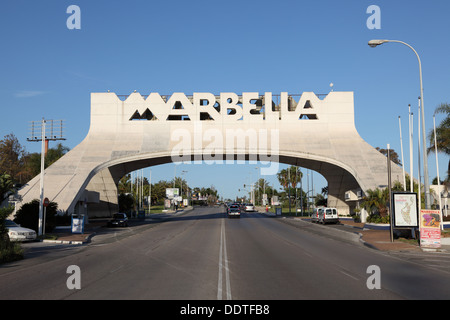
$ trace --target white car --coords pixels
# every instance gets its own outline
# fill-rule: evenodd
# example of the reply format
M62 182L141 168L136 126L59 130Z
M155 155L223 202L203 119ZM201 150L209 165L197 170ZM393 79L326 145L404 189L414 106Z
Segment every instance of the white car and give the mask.
M247 212L251 212L255 211L254 205L252 204L246 204L245 207L245 211Z
M8 234L10 241L32 241L36 239L36 233L33 229L24 228L12 221L7 219L6 221L5 219L5 225L8 230Z

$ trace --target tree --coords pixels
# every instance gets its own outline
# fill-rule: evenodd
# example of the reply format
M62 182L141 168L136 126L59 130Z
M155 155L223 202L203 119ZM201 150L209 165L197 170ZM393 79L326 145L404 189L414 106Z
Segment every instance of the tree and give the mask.
M51 165L58 160L63 156L69 151L70 151L70 147L64 146L60 143L58 143L55 148L49 148L45 157L45 163L46 167L47 167Z
M23 227L32 229L38 232L39 217L39 213L40 201L36 199L24 204L16 213L14 220L17 224L19 224ZM57 214L58 205L54 202L50 202L46 209L45 227L47 232L51 232L56 225L55 218Z
M131 175L129 174L124 175L119 181L118 186L118 192L119 194L123 194L130 193L131 191Z
M436 126L436 143L437 151L445 154L450 156L450 104L446 103L443 103L436 108L434 114L443 114L447 116L442 120L440 124ZM435 145L434 128L428 133L429 144L430 146L427 150L428 153L435 152ZM449 181L450 169L450 160L449 160L446 180Z
M288 194L289 194L290 189L291 187L296 188L297 184L301 181L302 176L302 172L301 172L299 167L295 166L290 166L289 168L281 170L277 175L278 180L280 184L281 184ZM291 199L289 199L289 204L291 203ZM290 195L294 195L295 197L295 193Z
M404 191L404 187L402 183L398 181L394 181L392 188L392 191ZM422 183L421 186L421 193L420 197L421 205L422 209L425 209L425 198L424 187ZM407 174L405 175L406 185L406 190L410 192L410 184L411 180L410 176ZM419 191L419 185L416 180L413 179L413 192L417 193L418 195ZM429 191L433 194L432 190Z
M399 155L393 150L395 149L390 149L390 157L391 161L401 166L402 166L402 164L399 158ZM378 147L376 147L376 151L377 150L384 155L387 156L387 149L383 149Z
M181 191L185 197L186 197L190 190L186 180L181 177L175 177L175 180L172 180L172 188L174 184L176 189L177 188L178 188L180 193L180 196L182 196Z
M0 172L5 172L10 175L13 182L17 182L22 183L29 180L24 178L27 174L25 165L25 161L27 157L27 153L24 147L22 147L15 135L11 133L5 136L3 140L0 140Z
M55 148L50 148L48 149L44 159L44 168L48 167L54 163L67 153L71 149L65 146L60 143L58 143ZM32 177L36 176L40 174L41 168L41 153L32 153L26 156L26 166Z
M294 166L290 166L289 168L281 170L277 175L278 180L285 190L291 187L295 188L299 182L300 182L303 175L299 167Z
M321 206L326 206L327 204L327 198L326 198L321 194L317 194L315 198L315 202L314 202L316 207Z
M277 177L280 184L285 190L288 188L289 184L288 174L288 170L286 169L282 169L281 171L277 173Z
M296 188L296 187L300 182L302 178L303 175L299 167L295 166L291 166L289 169L290 177L290 183L291 187Z
M8 231L8 230L6 227L5 221L8 217L14 210L14 208L15 207L12 206L8 207L0 208L0 242L2 241L6 241L10 238L7 237Z
M173 183L169 181L161 180L156 183L152 185L152 190L151 195L152 199L152 203L162 204L163 203L166 196L166 188L171 188L173 187Z
M134 208L135 201L131 194L120 193L118 197L118 201L119 209L120 212L128 213L132 211Z
M14 211L14 206L0 208L0 263L13 261L18 260L23 258L23 250L19 244L15 242L11 242L9 239L8 232L5 221L10 214Z
M0 203L2 203L8 196L10 192L14 192L15 191L13 182L10 175L6 173L2 173L4 174L0 174Z
M377 188L373 190L372 189L368 189L364 198L361 204L368 212L373 212L374 207L382 217L387 216L387 206L389 199L389 193L387 188L381 189Z
M262 178L261 178L257 181L255 191L256 202L258 203L262 203L263 194L267 194L267 198L268 200L277 194L276 190L270 186L268 181Z

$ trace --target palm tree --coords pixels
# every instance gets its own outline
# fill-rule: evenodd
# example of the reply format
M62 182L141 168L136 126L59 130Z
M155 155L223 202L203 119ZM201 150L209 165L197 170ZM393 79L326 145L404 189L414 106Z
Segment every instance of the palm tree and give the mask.
M285 190L288 188L289 184L288 174L288 170L286 169L284 169L277 173L277 177L280 184Z
M278 180L285 190L292 188L296 188L297 184L301 181L302 176L302 172L300 171L299 167L295 166L290 166L289 168L281 170L277 175ZM289 204L291 203L291 199L289 199Z
M301 180L303 175L299 167L295 166L291 166L289 169L290 177L290 181L291 187L296 188L296 187Z
M302 177L302 173L299 168L299 167L294 166L290 166L289 168L281 170L277 175L278 180L285 190L289 188L290 187L295 188L299 182L300 182Z
M447 115L442 121L436 128L436 133L437 151L442 152L450 156L450 104L446 103L442 103L442 104L438 106L435 110L434 114L442 114ZM435 144L434 129L429 132L428 137L430 146L427 150L427 152L435 152ZM450 167L450 159L448 165L447 178L447 182L449 181Z
M373 190L372 189L368 189L364 198L361 204L368 212L371 212L374 207L378 210L379 214L383 217L387 215L387 204L389 200L389 193L387 188L381 189L377 188Z

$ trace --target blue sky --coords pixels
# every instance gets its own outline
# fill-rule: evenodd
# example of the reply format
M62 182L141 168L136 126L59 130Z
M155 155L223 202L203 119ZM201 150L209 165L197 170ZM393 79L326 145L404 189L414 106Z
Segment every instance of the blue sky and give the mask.
M335 91L353 91L355 95L355 117L357 132L372 146L385 148L388 143L400 154L398 115L402 118L405 167L409 170L407 135L408 131L408 103L417 115L417 98L420 94L418 64L414 53L403 45L391 43L372 49L366 43L371 39L394 39L409 42L418 52L422 61L427 132L432 129L434 109L441 103L450 101L450 50L448 16L450 5L449 0L420 1L336 0L218 1L110 1L52 0L38 1L4 0L0 13L0 31L2 42L0 54L0 84L2 119L0 137L13 132L29 152L40 152L40 144L27 142L29 122L42 119L62 119L66 120L65 145L72 148L82 141L89 129L90 93L110 91L125 95L136 90L143 94L158 92L162 94L204 92L247 92L300 93L306 91L329 93L331 81ZM226 165L218 166L180 165L175 171L188 171L184 176L191 186L215 186L224 197L233 197L242 186L258 176L254 165ZM70 30L66 27L67 7L73 4L81 8L81 30ZM370 15L365 12L370 5L377 5L381 10L381 29L368 30L366 22ZM152 181L173 178L174 164L152 167ZM449 157L439 155L440 177L445 175ZM428 157L430 180L436 176L435 155ZM327 183L320 175L314 173L316 192ZM265 177L271 184L278 186L276 176ZM417 133L417 116L413 130Z

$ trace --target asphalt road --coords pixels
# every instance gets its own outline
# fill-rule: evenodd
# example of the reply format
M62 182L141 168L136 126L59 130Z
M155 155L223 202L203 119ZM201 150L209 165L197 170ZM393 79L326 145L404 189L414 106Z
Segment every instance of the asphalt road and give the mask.
M223 207L198 208L182 216L175 217L166 222L113 230L94 237L90 244L81 246L62 246L42 247L23 261L0 266L0 299L117 299L218 300L365 299L450 299L450 273L406 259L367 248L357 241L351 233L336 230L332 232L306 222L300 222L296 225L255 213L245 213L238 219L227 219ZM68 266L79 266L79 273L68 272ZM68 284L80 283L80 288L69 289ZM380 289L368 287L368 283L381 285Z

